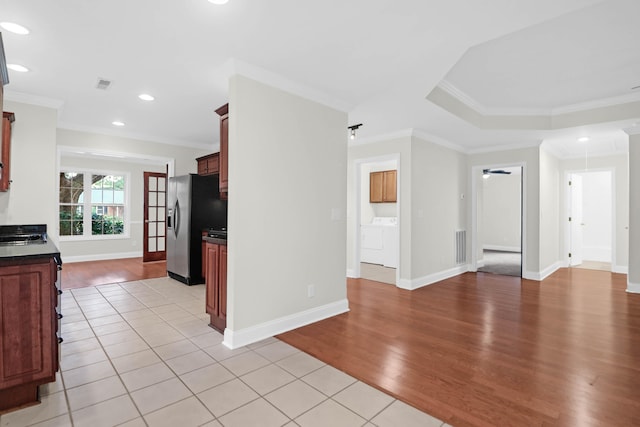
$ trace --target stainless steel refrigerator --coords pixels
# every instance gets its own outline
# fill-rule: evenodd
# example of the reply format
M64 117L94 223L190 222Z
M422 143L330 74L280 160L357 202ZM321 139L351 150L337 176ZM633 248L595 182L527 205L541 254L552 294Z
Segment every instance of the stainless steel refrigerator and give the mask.
M166 248L167 270L169 276L188 285L204 283L204 279L202 275L202 232L212 228L217 229L226 228L227 220L227 200L220 200L217 175L205 176L191 174L169 178L169 184L167 218L167 244Z

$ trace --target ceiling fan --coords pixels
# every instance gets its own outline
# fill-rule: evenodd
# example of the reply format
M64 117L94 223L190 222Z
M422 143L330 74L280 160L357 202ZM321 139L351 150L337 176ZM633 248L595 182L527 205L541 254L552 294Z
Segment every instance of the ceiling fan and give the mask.
M497 174L508 175L512 173L513 172L501 169L483 169L483 178L485 179L489 178L492 174Z
M501 169L483 169L483 175L488 174L510 174L513 172L505 170Z

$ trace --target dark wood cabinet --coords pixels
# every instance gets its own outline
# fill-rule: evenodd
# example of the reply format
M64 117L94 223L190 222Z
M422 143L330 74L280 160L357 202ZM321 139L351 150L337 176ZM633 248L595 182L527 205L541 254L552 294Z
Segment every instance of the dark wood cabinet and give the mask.
M206 311L210 316L210 326L223 333L226 326L227 288L227 248L226 244L221 244L206 242L205 246L206 260L205 276L206 290Z
M25 261L0 261L0 412L27 406L38 403L38 386L55 380L55 375L58 369L58 316L57 312L58 290L56 286L58 267L52 258L38 258Z
M216 110L216 112L220 117L220 139L219 178L219 189L221 193L228 193L228 117L228 104L226 104Z
M3 112L2 123L2 137L0 151L0 191L8 191L11 183L10 177L11 143L11 126L15 119L14 113L8 112Z
M218 174L219 172L219 153L214 153L204 156L200 157L196 159L197 163L197 173L204 176Z
M397 170L389 170L387 171L370 172L370 203L374 203L397 202Z

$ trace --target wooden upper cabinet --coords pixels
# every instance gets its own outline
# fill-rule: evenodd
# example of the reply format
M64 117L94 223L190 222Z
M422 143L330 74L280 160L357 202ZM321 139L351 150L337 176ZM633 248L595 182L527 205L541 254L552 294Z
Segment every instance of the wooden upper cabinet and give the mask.
M397 170L389 170L387 171L370 172L370 203L380 203L397 202Z
M11 183L10 176L11 141L11 126L15 119L14 113L8 112L3 112L2 123L2 135L0 151L0 191L8 191Z
M216 112L220 117L220 147L219 170L219 191L222 193L228 193L228 117L228 104L226 104L216 110Z
M214 153L204 156L200 157L196 159L197 163L197 173L204 176L218 174L219 172L219 153Z

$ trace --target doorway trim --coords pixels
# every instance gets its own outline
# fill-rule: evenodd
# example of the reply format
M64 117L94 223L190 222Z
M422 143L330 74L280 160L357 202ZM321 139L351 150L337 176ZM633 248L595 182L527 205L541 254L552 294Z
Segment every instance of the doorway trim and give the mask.
M396 179L397 208L398 228L396 246L398 264L396 269L395 286L399 286L402 262L401 255L402 251L400 246L402 230L401 211L401 170L400 153L394 153L385 155L354 159L353 175L353 184L352 193L355 198L354 218L352 220L354 227L352 232L353 246L352 244L353 263L354 261L353 269L347 272L348 277L361 278L360 263L361 246L360 239L361 214L362 182L361 178L362 172L362 166L365 164L395 161L397 170Z
M571 206L570 192L567 189L570 176L574 174L582 174L594 172L611 172L611 214L612 218L611 225L611 272L627 274L628 268L623 269L617 266L617 249L616 222L617 207L616 190L616 167L605 167L603 168L575 169L564 171L564 180L562 184L562 191L564 191L564 198L565 202L562 222L564 230L564 252L562 259L565 267L570 267L570 262L568 254L571 249L571 239L570 228L567 224L567 220L570 214Z
M527 170L527 166L526 162L516 162L512 163L490 164L472 166L470 178L471 182L471 222L470 226L471 234L471 242L470 246L471 254L469 267L469 271L473 272L477 272L478 266L478 235L478 181L477 177L480 177L483 169L489 169L515 167L521 167L521 269L521 277L536 280L528 271L527 266Z

